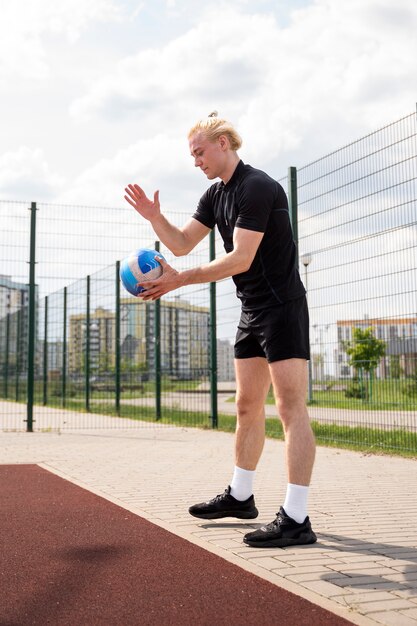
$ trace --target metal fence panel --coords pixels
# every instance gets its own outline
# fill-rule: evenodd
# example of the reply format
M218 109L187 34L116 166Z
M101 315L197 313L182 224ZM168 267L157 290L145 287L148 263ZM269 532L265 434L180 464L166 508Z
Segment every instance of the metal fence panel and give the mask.
M416 115L412 114L318 160L298 170L299 250L304 280L307 284L311 323L312 379L311 415L320 421L384 430L400 430L406 433L416 433L417 394L411 390L416 386L417 346L416 254L417 170ZM352 367L346 349L346 342L352 341L354 328L371 329L374 336L385 343L385 354L374 371ZM416 441L412 435L404 437L401 445L410 450L415 449ZM351 438L361 436L352 429Z
M182 289L157 303L145 303L120 288L116 263L139 247L155 247L154 233L131 209L92 207L76 207L40 204L37 208L36 275L37 286L35 335L34 396L35 406L34 429L54 429L134 426L168 422L174 413L179 415L184 423L209 426L211 422L209 354L210 346L209 307L209 285L199 285ZM2 223L7 226L2 233L1 245L3 257L1 285L3 298L0 318L1 370L2 377L0 417L2 429L26 430L28 307L28 269L30 223L29 204L4 202L0 204ZM180 269L207 262L209 257L209 243L203 241L190 257L176 259L166 250L160 249L169 262ZM116 369L116 334L119 341L119 361ZM160 322L158 338L156 325L158 306ZM161 362L157 362L156 340ZM177 215L171 219L187 219Z
M234 406L228 401L234 394L233 343L240 308L231 278L217 283L215 292L206 285L190 286L163 297L159 304L141 302L120 288L116 264L134 248L155 246L153 231L132 209L41 204L37 205L36 254L36 298L34 375L35 429L52 429L132 426L174 422L207 427L214 424L217 401L221 427L234 428ZM412 114L301 168L293 168L280 181L294 204L298 198L298 224L294 222L294 235L298 234L300 270L307 288L311 321L311 355L308 401L318 440L341 445L345 442L379 448L416 450L417 372L416 223L417 183L416 114ZM1 201L2 229L0 233L1 260L0 361L1 428L25 430L27 396L30 203ZM384 343L385 353L374 370L350 363L347 347L357 329L371 328L376 339ZM162 247L161 251L175 268L184 269L206 263L213 255L208 238L186 257L175 258ZM216 298L216 327L211 326L210 303ZM189 214L168 215L174 223L183 224ZM223 254L223 245L217 232L215 241L216 255ZM214 398L210 390L218 380L218 392ZM270 406L268 423L276 420ZM297 188L291 183L297 173ZM216 364L209 360L215 354Z

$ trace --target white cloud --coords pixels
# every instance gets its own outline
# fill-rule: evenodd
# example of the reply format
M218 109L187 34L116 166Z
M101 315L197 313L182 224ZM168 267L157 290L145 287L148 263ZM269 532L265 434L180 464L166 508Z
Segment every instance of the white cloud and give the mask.
M276 31L276 41L272 55L274 62L262 83L262 87L254 96L242 117L242 130L255 148L252 153L257 159L263 154L275 158L279 151L294 152L298 149L298 165L303 164L310 159L322 156L325 152L372 130L378 125L392 121L393 117L410 112L414 104L417 49L414 33L417 20L417 6L408 0L397 4L398 13L404 20L402 28L392 29L392 21L384 9L385 3L376 0L343 2L322 0L295 13L293 23L281 32ZM253 119L262 120L262 133L253 123ZM275 146L271 144L270 137L274 137Z
M354 0L350 2L318 0L311 5L294 12L289 26L282 28L271 14L248 14L231 5L222 9L222 18L208 9L195 27L161 47L139 51L112 68L71 104L71 114L78 120L92 120L101 115L112 123L141 116L143 132L151 136L166 119L191 121L215 107L237 123L243 135L250 159L265 162L276 160L282 153L292 153L310 143L306 156L316 156L348 139L355 138L355 128L359 133L391 120L393 112L408 113L414 102L417 49L415 30L417 22L417 5L410 0L402 0L395 5L379 0Z
M156 189L161 189L161 199L169 209L175 210L175 200L178 201L178 187L181 187L181 176L177 174L182 171L187 172L192 171L192 160L188 154L186 140L182 141L177 138L173 138L164 133L160 133L154 137L142 139L124 149L117 152L113 158L102 159L79 176L74 183L59 195L59 201L66 204L73 203L78 204L88 202L95 205L116 206L123 205L128 206L124 200L124 188L130 183L137 183L141 185L149 196L153 198L153 194Z
M121 12L116 1L110 0L90 0L86 2L82 0L37 0L33 2L29 0L5 0L2 4L0 26L0 81L14 80L18 78L23 78L42 80L49 77L49 65L48 52L45 45L45 38L52 36L65 37L69 43L74 43L90 23L97 21L113 21L121 18Z
M413 0L399 0L394 5L386 0L318 0L300 9L289 9L288 18L283 23L273 11L274 3L260 2L255 5L237 0L220 4L219 12L199 7L192 27L161 40L156 39L153 47L142 48L140 40L132 40L125 50L137 50L120 61L110 53L105 62L80 73L74 66L54 62L54 67L71 74L72 103L63 99L61 133L56 142L56 154L63 172L65 145L71 146L66 155L71 178L65 189L48 182L45 193L58 188L55 201L113 205L122 201L122 189L131 180L141 182L150 193L159 186L170 210L193 210L200 191L207 186L207 181L193 169L186 142L187 129L199 117L215 109L236 124L244 139L242 158L278 177L285 174L289 165L300 166L411 111L415 100L417 6ZM45 58L45 42L54 32L73 41L95 20L125 20L119 34L135 16L143 29L150 14L150 2L128 2L122 6L114 0L93 0L87 5L81 0L43 0L34 7L29 2L20 31L21 40L26 32L34 51L26 70L20 62L19 71L30 73L32 62L40 75L47 75L49 68ZM172 2L160 0L157 10L187 12L189 22L189 0ZM105 40L93 43L94 55L86 57L86 66L100 57L100 49L108 51ZM48 158L53 158L53 142L49 136ZM83 76L76 85L77 72ZM16 4L7 4L9 13ZM83 155L79 166L76 154Z
M278 3L274 0L219 0L214 11L210 5L190 0L41 0L4 0L0 25L0 114L5 121L0 158L0 193L4 198L49 201L52 215L58 203L84 205L125 206L126 212L115 210L115 220L102 224L100 209L85 216L85 207L73 212L77 230L95 238L100 265L120 231L120 250L129 249L143 224L123 201L124 188L128 182L139 182L150 196L159 187L163 209L181 223L192 213L202 191L211 183L193 167L186 141L187 129L199 117L214 109L235 123L243 138L242 159L278 178L286 174L288 165L302 166L414 110L417 67L417 3L413 0L287 0ZM314 230L322 230L318 247L341 245L329 251L330 265L352 261L352 254L342 245L348 230L334 228L337 219L331 214L316 220ZM393 263L396 248L409 237L410 249L394 259L404 267L409 263L416 232L403 230L398 236L369 241L369 259L377 254L383 269ZM321 284L320 256L317 252L310 269L313 287ZM348 314L329 307L328 318L322 318L323 308L311 310L325 323ZM224 301L235 291L230 282L219 284L219 293ZM363 236L370 226L359 218L354 225ZM359 216L361 207L350 204L345 211ZM221 315L230 326L228 300ZM122 233L126 213L131 221ZM82 262L80 272L88 271Z
M135 55L125 59L93 85L87 93L73 102L71 109L73 115L90 119L97 115L109 115L114 118L120 117L132 110L144 115L156 109L162 119L168 112L175 116L183 116L189 108L207 108L207 101L226 101L233 105L237 92L242 102L247 101L253 90L259 86L259 80L263 75L257 70L263 58L256 38L243 41L242 34L253 28L257 33L262 31L264 40L274 36L274 22L272 18L263 16L246 16L229 8L220 20L210 12L193 28L183 35L171 41L163 47L144 50ZM240 107L232 106L236 111Z
M0 156L0 191L4 197L11 193L14 199L19 198L27 200L36 200L37 193L41 193L43 198L49 197L57 193L64 182L63 177L51 171L45 159L42 149L38 148L32 149L25 146L22 146L13 152L7 152Z

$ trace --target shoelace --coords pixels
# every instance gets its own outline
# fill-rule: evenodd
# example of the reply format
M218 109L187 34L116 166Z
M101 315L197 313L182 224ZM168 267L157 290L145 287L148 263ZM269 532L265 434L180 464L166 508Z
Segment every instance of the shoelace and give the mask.
M227 488L222 494L219 494L217 495L207 503L212 504L213 504L221 500L226 496L229 495L228 490Z
M271 522L264 527L268 530L273 530L281 525L284 521L285 519L281 512L276 513L277 517Z

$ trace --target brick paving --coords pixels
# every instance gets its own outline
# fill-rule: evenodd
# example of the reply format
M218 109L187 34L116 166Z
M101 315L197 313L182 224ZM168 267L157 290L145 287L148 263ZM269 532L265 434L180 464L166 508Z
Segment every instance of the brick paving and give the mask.
M319 447L309 502L309 512L318 540L317 544L283 549L254 549L242 544L243 533L273 519L285 493L284 447L281 441L267 440L255 481L255 495L260 518L247 523L231 519L208 521L194 519L186 512L189 505L221 493L230 480L233 467L233 436L226 433L143 424L135 428L110 429L111 418L102 416L100 429L58 432L0 432L0 463L36 463L110 500L252 572L359 624L381 624L389 626L417 626L417 460L371 455ZM36 409L39 426L42 409ZM67 415L70 424L78 416Z

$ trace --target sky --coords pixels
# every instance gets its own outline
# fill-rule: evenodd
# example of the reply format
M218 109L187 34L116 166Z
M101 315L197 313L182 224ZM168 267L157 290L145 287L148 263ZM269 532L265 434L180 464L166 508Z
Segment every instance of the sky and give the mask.
M289 166L301 167L417 110L417 4L415 0L221 0L214 3L188 0L1 0L0 29L0 205L5 207L0 230L0 246L5 245L0 271L26 283L26 241L12 246L10 234L27 236L28 230L20 201L44 203L43 239L39 236L37 276L42 296L114 262L136 244L135 218L118 225L115 208L133 209L123 200L125 186L136 181L151 196L159 188L162 208L177 224L193 213L201 195L210 183L194 165L187 142L188 128L214 110L233 123L243 138L241 159L279 179L285 177ZM230 283L218 283L219 336L232 337L239 308ZM319 318L321 325L351 315L351 311L328 309L331 320ZM102 220L98 211L85 212L84 206L111 207ZM379 301L378 315L394 314ZM63 221L68 205L79 207L69 212L69 222ZM314 283L314 263L310 281Z
M0 28L0 199L88 205L124 206L124 187L131 182L140 183L149 194L160 188L162 210L193 212L199 197L209 184L194 166L188 149L187 130L214 109L236 126L243 138L242 159L278 178L285 176L289 165L301 166L415 110L417 77L417 4L414 0L220 0L215 3L187 0L2 0Z

